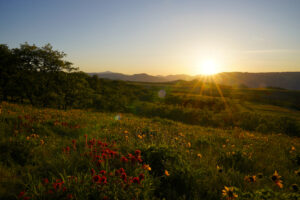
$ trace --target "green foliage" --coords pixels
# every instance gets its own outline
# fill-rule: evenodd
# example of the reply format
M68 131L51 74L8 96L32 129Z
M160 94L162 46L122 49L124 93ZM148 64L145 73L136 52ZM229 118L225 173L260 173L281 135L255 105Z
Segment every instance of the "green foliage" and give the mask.
M23 197L29 197L33 199L67 199L71 193L73 199L96 199L100 198L119 199L201 199L215 200L228 198L222 194L225 186L234 188L233 192L238 195L236 199L299 199L298 187L299 183L299 156L300 142L297 137L292 138L286 135L263 134L255 132L247 132L242 129L229 130L208 128L187 125L160 118L148 119L125 114L116 120L114 113L102 113L79 110L62 111L48 108L44 109L14 104L2 103L0 142L0 174L3 180L0 184L0 199L16 199L20 192L24 191ZM126 186L116 171L123 167L128 177L137 177L140 173L144 173L145 178L140 184L132 183ZM98 174L102 170L106 171L107 184L93 183L91 172L92 167ZM105 162L98 164L98 160L106 150L116 152L115 157L107 158ZM284 188L279 188L272 178L275 170L277 170ZM249 182L246 176L256 176L255 181ZM136 153L137 148L141 151L141 155ZM45 183L46 177L50 183ZM136 162L137 157L142 160ZM121 160L124 155L125 161Z

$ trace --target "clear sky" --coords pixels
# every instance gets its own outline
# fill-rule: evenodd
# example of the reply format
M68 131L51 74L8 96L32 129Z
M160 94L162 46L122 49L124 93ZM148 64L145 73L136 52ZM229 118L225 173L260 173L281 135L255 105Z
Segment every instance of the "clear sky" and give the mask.
M143 72L155 75L177 74L181 73L190 74L199 73L199 66L208 59L218 63L219 71L239 71L256 72L279 71L300 71L300 0L211 0L207 1L197 0L47 0L0 0L0 42L8 45L13 48L26 41L40 46L49 43L56 49L63 51L68 54L67 60L71 61L83 71L88 72L95 72L110 71L130 74Z

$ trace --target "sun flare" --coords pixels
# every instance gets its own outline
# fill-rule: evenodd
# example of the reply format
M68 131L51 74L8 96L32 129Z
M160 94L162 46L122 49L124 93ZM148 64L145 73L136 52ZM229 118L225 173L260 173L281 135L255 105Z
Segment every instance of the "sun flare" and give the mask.
M199 71L200 74L205 75L213 75L219 72L218 70L219 66L217 62L215 60L209 59L211 60L204 60L201 65Z

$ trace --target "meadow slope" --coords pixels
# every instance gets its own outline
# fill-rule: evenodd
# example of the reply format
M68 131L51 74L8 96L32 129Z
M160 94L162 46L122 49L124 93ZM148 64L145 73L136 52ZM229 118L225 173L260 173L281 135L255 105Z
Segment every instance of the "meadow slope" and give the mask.
M147 118L137 117L131 114L109 113L102 113L85 110L70 110L66 111L51 109L42 109L29 106L7 103L3 102L0 118L0 199L208 199L300 199L299 189L300 183L300 139L282 134L265 134L247 131L237 128L227 130L190 125L159 118Z

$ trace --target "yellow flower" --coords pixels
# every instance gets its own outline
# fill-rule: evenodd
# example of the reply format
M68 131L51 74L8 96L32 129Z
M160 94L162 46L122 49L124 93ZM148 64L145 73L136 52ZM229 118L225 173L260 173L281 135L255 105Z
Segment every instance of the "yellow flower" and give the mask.
M40 139L40 144L43 145L45 143L43 139L41 141Z
M221 173L223 170L220 166L217 165L217 171Z
M142 166L144 167L143 168L146 170L151 171L151 167L147 164L146 164Z
M28 140L31 138L28 136L25 138Z
M226 200L232 200L237 198L239 196L235 193L234 192L234 188L232 187L228 187L224 186L224 189L222 191L222 196L226 198Z
M227 146L224 144L221 146L224 148Z
M292 146L291 149L291 151L295 151L296 150L294 146Z
M275 171L271 178L276 185L280 188L283 188L282 180L281 179L281 175L280 177L277 171L278 170L275 170Z
M165 171L165 175L168 176L170 175L168 171L166 169Z
M251 183L252 181L252 183L255 182L256 182L256 176L254 175L252 176L245 176L244 180Z
M188 141L187 145L190 149L191 146L191 143L189 142Z
M141 139L144 137L138 134L138 138Z
M202 154L198 153L197 156L200 158L202 158Z
M125 129L124 134L128 134L128 131L126 130Z

